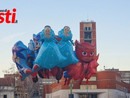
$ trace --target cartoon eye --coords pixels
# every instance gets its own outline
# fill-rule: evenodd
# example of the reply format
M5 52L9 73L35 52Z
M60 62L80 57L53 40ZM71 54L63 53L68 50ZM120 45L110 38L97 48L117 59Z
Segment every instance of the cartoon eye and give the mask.
M87 52L83 51L82 54L83 56L87 56Z
M94 52L92 52L91 51L90 56L93 56L94 54Z

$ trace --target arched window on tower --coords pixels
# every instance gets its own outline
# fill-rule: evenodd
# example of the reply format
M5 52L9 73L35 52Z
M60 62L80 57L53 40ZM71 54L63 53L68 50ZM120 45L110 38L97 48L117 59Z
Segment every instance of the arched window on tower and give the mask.
M91 27L85 27L84 30L87 31L91 31Z

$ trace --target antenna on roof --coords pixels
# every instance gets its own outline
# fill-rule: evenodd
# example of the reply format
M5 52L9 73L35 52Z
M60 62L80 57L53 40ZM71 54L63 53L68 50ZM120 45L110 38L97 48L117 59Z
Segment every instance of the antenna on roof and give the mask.
M105 71L105 67L104 65L104 69Z
M89 16L87 16L87 22L89 22Z

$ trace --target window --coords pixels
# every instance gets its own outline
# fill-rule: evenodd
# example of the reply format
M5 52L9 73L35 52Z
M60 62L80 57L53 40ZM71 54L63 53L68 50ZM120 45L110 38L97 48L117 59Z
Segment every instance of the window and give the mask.
M85 27L84 30L86 31L90 31L91 29L91 27Z
M7 98L7 95L3 95L3 98Z
M79 98L97 98L97 94L79 94Z
M92 76L88 81L96 81L96 76ZM85 77L83 80L84 81L86 81Z
M35 97L39 95L39 93L40 92L36 91L33 93L33 97L34 95Z
M130 77L130 73L124 73L124 77Z
M92 39L91 32L84 32L84 42L92 43Z
M92 41L90 40L84 40L84 42L92 43Z
M87 30L87 27L85 27L85 30Z
M90 26L89 28L88 26L88 30L91 30Z
M18 98L18 94L15 94L15 98Z
M80 85L80 89L97 89L97 85Z
M87 81L96 81L96 77L94 76L93 76Z
M84 32L84 39L88 39L89 40L90 39L91 41L91 32Z

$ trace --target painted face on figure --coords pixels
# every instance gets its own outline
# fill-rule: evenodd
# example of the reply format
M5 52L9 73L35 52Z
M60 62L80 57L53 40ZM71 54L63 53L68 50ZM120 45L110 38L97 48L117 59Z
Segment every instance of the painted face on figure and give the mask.
M47 29L45 32L48 34L50 34L50 29Z
M69 29L69 27L65 27L64 30L64 34L65 36L69 36L70 27Z
M49 27L46 27L45 30L45 36L49 38L50 36L50 31L51 31Z
M77 41L75 42L76 44L76 55L80 61L87 62L88 62L92 61L95 57L95 45L89 44L91 43L87 43L83 42L85 43L81 43Z

